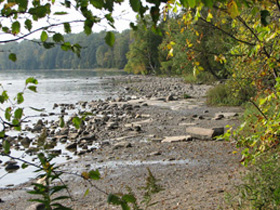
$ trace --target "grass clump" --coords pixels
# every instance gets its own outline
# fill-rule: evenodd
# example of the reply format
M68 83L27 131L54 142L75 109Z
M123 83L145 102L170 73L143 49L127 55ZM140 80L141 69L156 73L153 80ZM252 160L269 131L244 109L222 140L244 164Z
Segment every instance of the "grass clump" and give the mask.
M207 92L207 103L210 105L222 105L239 106L243 104L249 100L254 94L254 91L235 90L229 83L224 83L226 84L220 84L211 89Z

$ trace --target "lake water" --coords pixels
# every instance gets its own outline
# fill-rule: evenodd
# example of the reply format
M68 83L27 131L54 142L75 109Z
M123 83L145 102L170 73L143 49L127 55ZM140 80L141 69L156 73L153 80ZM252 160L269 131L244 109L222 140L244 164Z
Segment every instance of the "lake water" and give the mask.
M114 88L108 79L105 78L108 76L115 76L125 74L121 71L111 71L107 70L105 71L83 70L36 70L28 71L11 70L7 71L0 71L0 82L11 98L15 97L17 93L22 91L25 84L25 80L29 77L33 77L37 79L39 83L37 87L37 93L26 90L24 96L25 102L19 106L24 107L26 116L39 115L37 113L27 107L45 108L47 113L53 111L53 107L54 103L76 103L80 101L89 101L99 99L104 99L112 96L116 93ZM0 168L0 187L4 187L10 184L19 184L27 181L29 177L34 177L34 173L31 172L35 170L35 168L21 169L14 173L7 174L2 165ZM18 157L23 157L30 161L32 157L25 156L24 152L12 151L12 155ZM63 156L56 159L55 162L62 162L66 160ZM9 159L0 156L0 158L3 163ZM3 116L3 111L0 110L2 112L0 116ZM2 110L4 107L1 103ZM65 156L70 154L64 154Z

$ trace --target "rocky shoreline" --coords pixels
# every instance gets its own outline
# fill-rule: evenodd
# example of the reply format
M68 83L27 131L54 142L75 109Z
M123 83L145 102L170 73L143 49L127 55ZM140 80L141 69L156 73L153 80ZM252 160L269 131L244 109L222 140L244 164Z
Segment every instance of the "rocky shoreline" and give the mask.
M118 91L117 96L101 101L81 102L75 105L71 104L60 104L54 106L54 110L59 109L61 114L67 116L67 111L79 109L79 114L90 112L79 130L73 127L70 122L75 115L71 115L65 123L66 127L59 129L59 121L46 122L40 120L32 127L25 128L34 132L43 133L50 145L59 142L65 144L65 149L71 150L80 157L60 166L64 170L70 170L79 173L83 171L99 168L104 178L96 183L99 188L109 192L125 192L125 185L130 186L141 199L141 192L138 187L144 185L148 167L161 184L165 190L154 196L156 204L148 209L214 209L221 208L225 205L223 197L225 192L238 182L239 170L238 155L231 153L235 150L234 143L215 140L215 136L221 134L227 124L238 124L238 116L243 111L238 107L210 107L205 104L205 93L212 86L186 84L179 78L168 78L133 76L121 76L123 77L105 78L107 82L113 83ZM68 205L74 209L117 209L106 204L106 196L93 190L88 196L83 197L86 188L83 180L68 175L64 177L76 201L69 201ZM0 189L0 197L4 202L0 204L1 209L22 209L31 208L31 204L27 202L28 196L24 191L31 183L26 183L13 189ZM29 146L39 141L23 138L18 142L14 142L14 146L21 145L28 143L30 153L36 153L36 148ZM55 153L61 153L55 149L51 149Z

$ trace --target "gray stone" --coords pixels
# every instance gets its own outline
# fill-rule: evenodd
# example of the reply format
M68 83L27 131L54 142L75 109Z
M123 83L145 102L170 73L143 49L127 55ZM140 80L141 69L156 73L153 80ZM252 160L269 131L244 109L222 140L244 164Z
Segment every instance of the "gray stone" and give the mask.
M159 151L153 151L155 152L151 152L151 153L147 155L150 156L157 156L161 155L161 152Z
M77 143L75 142L73 143L67 144L65 147L65 149L72 150L77 149Z
M229 112L225 113L216 113L214 117L215 118L222 117L226 118L230 118L239 116L239 114L234 112Z
M80 141L84 140L89 141L95 141L96 139L96 138L95 134L88 134L90 135L82 136L80 139Z
M209 128L193 127L188 127L187 129L186 127L186 132L192 136L194 138L204 140L210 140L217 136L224 134L224 127L217 128L213 128L207 129Z
M160 142L165 143L180 142L187 141L191 141L192 139L193 138L189 135L184 135L186 136L176 136L164 137L164 139Z
M10 173L15 171L19 169L21 167L18 166L16 161L8 161L4 164L6 165L5 170Z
M119 127L118 123L116 122L107 122L107 129L111 130L116 129Z
M175 100L174 96L175 95L171 94L167 96L165 100L166 102Z
M34 204L26 208L26 210L45 210L45 205L43 204Z
M116 144L115 144L113 148L113 149L128 148L132 147L131 143L124 142L120 142Z
M57 156L61 154L62 153L61 149L52 149L54 150L49 150L50 154Z

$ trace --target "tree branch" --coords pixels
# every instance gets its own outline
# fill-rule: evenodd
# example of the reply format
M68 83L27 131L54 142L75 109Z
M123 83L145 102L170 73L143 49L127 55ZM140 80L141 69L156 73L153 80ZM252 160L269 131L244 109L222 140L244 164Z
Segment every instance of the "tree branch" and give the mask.
M280 10L280 5L279 0L276 0L276 4L278 8L279 12Z
M73 20L75 21L65 22L54 24L53 24L46 26L38 28L28 33L14 39L4 40L5 41L0 41L0 44L5 43L13 42L21 40L39 31L47 29L52 27L56 27L62 25L66 23L70 23L68 24L73 23L84 22L84 20Z
M210 22L206 21L207 20L201 17L198 19L200 19L204 22L208 24L215 29L219 30L228 36L237 41L245 44L250 46L254 46L256 45L255 43L251 43L247 41L239 39L233 35L224 30L223 29L216 26Z

